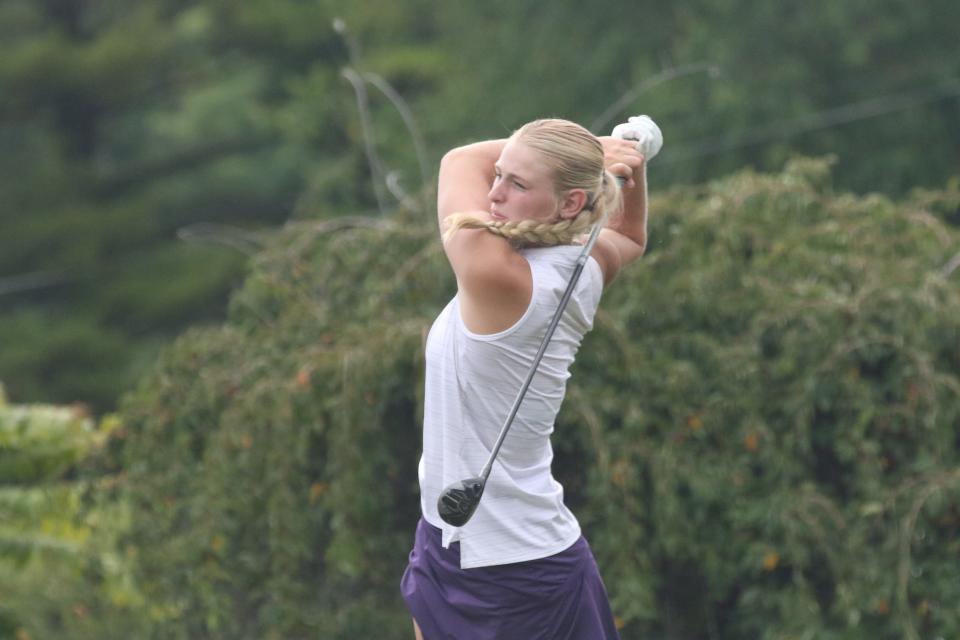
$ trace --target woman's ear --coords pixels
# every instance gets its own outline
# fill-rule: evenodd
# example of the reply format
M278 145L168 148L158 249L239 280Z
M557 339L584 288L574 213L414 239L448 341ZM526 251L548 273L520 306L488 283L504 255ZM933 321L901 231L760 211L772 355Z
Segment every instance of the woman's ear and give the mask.
M586 191L583 189L571 189L562 197L558 214L563 219L569 219L577 216L584 207L588 204Z

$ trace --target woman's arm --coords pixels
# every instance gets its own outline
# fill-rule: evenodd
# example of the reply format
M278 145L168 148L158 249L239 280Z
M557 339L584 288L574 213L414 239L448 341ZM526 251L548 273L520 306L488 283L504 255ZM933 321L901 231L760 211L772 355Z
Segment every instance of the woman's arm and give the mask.
M605 155L605 167L613 173L626 179L622 188L624 200L623 209L609 218L598 239L595 255L603 268L606 283L610 282L621 268L643 255L647 241L647 200L646 160L643 155L635 149L635 142L609 137L601 137Z
M461 314L468 328L477 333L494 333L513 325L526 309L532 294L532 278L528 263L506 240L483 229L460 229L444 243L444 249L457 279ZM465 213L488 219L490 203L488 195L495 177L495 164L508 140L490 140L456 148L446 153L441 162L438 184L438 221L442 235L444 218L455 213Z
M507 141L504 139L479 142L455 148L445 154L441 161L438 184L438 221L442 227L444 218L453 213L488 213L490 204L488 194L494 179L494 166Z
M605 163L616 175L624 175L627 179L623 187L624 205L621 215L614 216L608 221L607 228L617 232L637 245L641 256L646 245L647 237L648 195L646 172L646 159L632 146L634 142L617 139L610 139L615 142L618 149L605 154Z

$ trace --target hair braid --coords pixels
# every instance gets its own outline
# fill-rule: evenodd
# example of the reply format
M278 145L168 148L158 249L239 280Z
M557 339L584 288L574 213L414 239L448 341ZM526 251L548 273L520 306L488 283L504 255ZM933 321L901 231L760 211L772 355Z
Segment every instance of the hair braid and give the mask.
M583 215L553 223L542 222L535 220L527 220L506 222L485 220L478 216L467 214L454 214L445 219L444 241L448 240L457 230L467 228L481 228L506 239L516 246L536 246L543 247L574 243L577 237L588 231L592 221L591 216Z

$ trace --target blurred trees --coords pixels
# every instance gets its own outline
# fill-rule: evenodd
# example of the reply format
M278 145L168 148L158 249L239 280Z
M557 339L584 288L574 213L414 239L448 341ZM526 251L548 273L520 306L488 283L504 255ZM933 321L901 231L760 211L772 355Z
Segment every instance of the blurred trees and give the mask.
M362 152L347 129L353 101L338 71L346 56L342 39L332 31L332 12L326 5L295 2L225 3L136 2L42 3L7 1L2 6L4 38L11 53L0 62L0 130L2 209L0 216L0 341L12 347L0 353L0 374L17 397L89 402L99 411L106 410L162 343L189 324L220 318L228 290L239 282L247 255L259 246L259 230L278 226L292 214L315 215L317 203L357 211L371 205Z
M615 121L640 110L655 114L668 136L659 174L660 184L699 182L747 165L776 170L794 152L836 154L839 186L899 195L916 186L940 187L960 163L957 96L960 61L955 54L952 25L960 19L957 3L935 0L918 7L898 0L761 8L728 0L702 0L677 6L603 0L590 11L567 0L543 7L497 0L480 5L276 0L244 2L162 0L69 2L2 0L0 26L7 53L0 62L0 334L0 375L18 398L87 403L106 411L167 340L188 325L220 319L227 292L241 280L246 257L262 243L262 233L292 218L325 217L428 202L433 168L443 148L465 140L499 134L541 114L569 117L606 132ZM423 141L418 149L384 88L386 82L409 102ZM348 29L346 37L332 26L338 16ZM353 68L353 87L342 72Z

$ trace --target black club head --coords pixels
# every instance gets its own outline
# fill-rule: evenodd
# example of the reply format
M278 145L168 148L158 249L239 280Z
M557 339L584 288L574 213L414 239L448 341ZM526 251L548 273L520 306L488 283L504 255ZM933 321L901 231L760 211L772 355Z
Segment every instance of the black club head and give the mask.
M447 523L454 526L463 526L472 516L478 505L485 486L483 479L476 477L455 482L443 490L437 504L440 517Z

